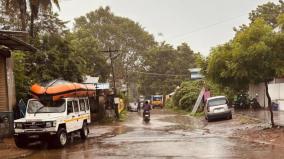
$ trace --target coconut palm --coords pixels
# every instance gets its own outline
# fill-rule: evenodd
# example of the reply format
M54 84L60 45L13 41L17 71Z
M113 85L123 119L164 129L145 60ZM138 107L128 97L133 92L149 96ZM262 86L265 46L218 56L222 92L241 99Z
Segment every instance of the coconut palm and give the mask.
M9 8L14 8L19 11L20 15L21 25L21 30L26 30L27 26L28 16L28 12L30 15L30 34L33 38L34 36L34 20L38 18L39 11L40 12L46 12L51 11L52 7L52 3L56 5L58 9L60 9L59 2L58 0L3 0L1 4L1 5L5 5L6 10L8 11L11 9ZM30 12L26 11L29 10Z

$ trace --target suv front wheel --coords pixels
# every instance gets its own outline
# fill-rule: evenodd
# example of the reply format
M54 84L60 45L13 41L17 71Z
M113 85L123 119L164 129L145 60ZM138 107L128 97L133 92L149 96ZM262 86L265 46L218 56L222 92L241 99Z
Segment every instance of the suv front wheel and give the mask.
M81 130L80 131L80 135L83 140L84 140L88 137L89 131L88 127L86 122L84 122Z
M67 143L68 139L68 135L65 129L66 128L59 128L58 132L57 133L54 138L54 146L59 147L64 147Z

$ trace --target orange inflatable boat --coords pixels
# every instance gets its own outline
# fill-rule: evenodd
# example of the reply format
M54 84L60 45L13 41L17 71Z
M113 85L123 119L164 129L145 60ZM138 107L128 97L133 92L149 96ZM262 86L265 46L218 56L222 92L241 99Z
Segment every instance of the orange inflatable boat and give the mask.
M51 100L55 101L60 99L62 98L73 97L90 96L94 96L95 94L95 86L91 84L86 84L74 83L62 80L53 80L53 81L40 85L36 84L32 85L31 89L30 90L31 93L34 98L42 100Z

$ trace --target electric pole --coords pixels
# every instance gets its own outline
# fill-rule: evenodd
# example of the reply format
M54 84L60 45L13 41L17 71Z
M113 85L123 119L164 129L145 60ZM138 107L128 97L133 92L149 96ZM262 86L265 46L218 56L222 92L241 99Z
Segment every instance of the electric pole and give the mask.
M116 86L115 77L113 60L115 60L119 55L120 54L116 54L115 57L113 54L118 52L120 50L111 50L111 48L107 48L109 49L106 51L102 51L100 52L109 53L109 57L111 66L112 78L113 82L114 94L116 94Z

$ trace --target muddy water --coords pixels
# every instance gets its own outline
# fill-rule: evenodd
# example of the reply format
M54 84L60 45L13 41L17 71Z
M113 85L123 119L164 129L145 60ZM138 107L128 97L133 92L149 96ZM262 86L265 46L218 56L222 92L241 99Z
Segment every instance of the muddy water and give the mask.
M156 110L152 113L150 123L143 123L140 115L136 113L129 113L129 117L126 122L119 124L107 126L92 126L90 137L85 141L77 140L73 143L62 149L55 149L39 148L34 148L36 153L26 158L37 159L61 159L65 158L72 159L78 159L93 158L97 159L104 158L130 158L165 158L169 159L174 158L186 158L201 159L205 158L216 159L225 159L229 158L244 159L250 158L253 159L267 158L271 159L284 158L284 148L275 147L267 145L242 141L238 138L234 138L228 137L234 129L240 129L236 125L234 120L217 121L208 124L202 120L195 120L183 115L179 115L161 110Z

